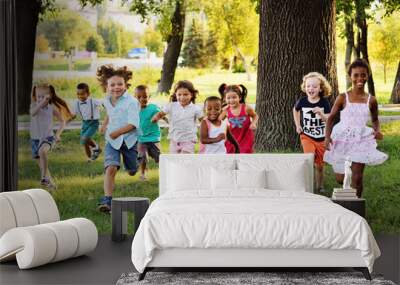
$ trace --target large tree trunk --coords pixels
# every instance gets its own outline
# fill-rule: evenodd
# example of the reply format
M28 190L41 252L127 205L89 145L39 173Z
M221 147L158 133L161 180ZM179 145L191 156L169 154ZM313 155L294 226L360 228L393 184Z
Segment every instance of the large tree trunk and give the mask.
M358 55L360 58L360 52L362 56L368 63L370 65L368 52L367 40L368 34L368 27L366 19L365 9L366 8L361 5L365 5L360 0L356 0L356 22L358 29L358 38L357 36L358 42L357 46L358 48ZM370 70L371 73L368 80L368 90L371 95L375 96L375 90L373 76L372 71L372 67L370 66Z
M16 21L17 39L17 53L18 83L17 87L18 101L18 114L25 114L29 113L30 97L32 85L32 77L34 58L36 30L40 8L40 1L24 0L18 0L16 3L17 10L16 11L18 21Z
M163 93L168 93L170 90L174 80L175 72L177 66L178 60L182 45L184 33L185 15L185 9L183 1L176 1L175 11L171 20L172 26L172 31L170 36L167 41L167 48L164 54L163 64L161 73L161 77L160 81L158 85L158 92Z
M347 73L348 68L351 63L351 58L354 48L354 36L353 23L353 19L348 19L350 18L346 17L345 22L345 28L346 44L345 59L345 63L346 83L346 89L350 89L352 85L351 80Z
M335 43L335 1L323 0L306 0L284 1L262 0L260 10L259 54L258 61L258 70L256 110L260 118L256 135L255 146L257 151L289 150L299 147L299 141L292 118L292 107L301 94L300 86L303 76L309 72L316 71L322 73L332 85L334 97L338 91L336 72Z
M400 61L399 61L397 70L396 75L394 82L393 89L391 95L391 102L395 104L400 104Z

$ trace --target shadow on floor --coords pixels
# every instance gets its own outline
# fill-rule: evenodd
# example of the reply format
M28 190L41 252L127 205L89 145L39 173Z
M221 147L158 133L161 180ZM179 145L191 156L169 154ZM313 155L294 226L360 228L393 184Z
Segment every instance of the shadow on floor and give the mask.
M134 268L131 262L130 254L132 237L118 243L111 241L110 236L100 236L98 245L95 251L88 255L28 270L19 270L17 266L16 262L9 262L0 265L0 284L4 285L19 284L115 284L122 273L133 272ZM396 283L400 283L400 235L377 235L376 239L383 255L375 262L374 273L383 274L386 280L391 280Z

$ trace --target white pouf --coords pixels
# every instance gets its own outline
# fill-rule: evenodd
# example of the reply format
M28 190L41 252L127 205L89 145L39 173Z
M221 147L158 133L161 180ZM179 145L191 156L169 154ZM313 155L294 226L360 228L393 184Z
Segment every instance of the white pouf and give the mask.
M16 259L20 269L26 269L83 255L95 249L98 241L98 233L96 227L92 221L84 218L75 218L63 221L59 221L59 213L53 197L46 191L41 189L29 189L31 190L8 192L0 193L0 212L1 216L0 231L0 262L9 260Z

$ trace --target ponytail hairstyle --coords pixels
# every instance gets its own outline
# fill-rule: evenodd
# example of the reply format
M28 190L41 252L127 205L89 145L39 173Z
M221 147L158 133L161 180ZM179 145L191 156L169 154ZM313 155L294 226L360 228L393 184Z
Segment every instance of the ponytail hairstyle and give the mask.
M181 80L176 83L174 87L174 91L172 95L170 97L170 101L173 102L177 102L177 99L176 94L177 90L181 88L185 88L192 94L191 101L194 105L197 96L199 92L194 87L193 83L187 80Z
M107 83L108 79L114 76L122 77L123 78L128 89L131 85L131 84L127 82L132 79L132 71L128 70L127 66L116 68L115 69L113 65L103 65L98 68L96 73L97 77L97 79L102 87L104 92L106 92L107 88Z
M60 112L63 119L67 122L71 120L73 116L67 103L61 98L57 96L55 89L52 85L44 83L40 83L42 84L37 84L33 86L32 93L32 101L36 102L37 100L36 90L37 88L48 89L50 94L49 104L52 104L56 106L56 107Z
M240 100L239 102L243 104L245 104L245 102L247 95L248 92L246 87L245 86L241 84L237 85L227 85L226 83L222 83L219 87L218 90L221 96L221 98L224 102L225 101L225 97L228 92L234 92L239 95Z

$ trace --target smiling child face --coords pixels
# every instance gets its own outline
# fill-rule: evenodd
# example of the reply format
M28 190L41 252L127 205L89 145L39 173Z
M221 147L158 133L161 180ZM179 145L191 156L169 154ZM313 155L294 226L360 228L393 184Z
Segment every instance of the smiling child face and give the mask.
M210 121L214 121L218 119L218 117L221 113L222 109L222 105L220 100L210 100L206 102L205 107L205 112L207 117Z
M123 95L125 93L126 89L126 85L125 81L123 77L117 76L116 75L111 77L107 80L107 90L112 97L116 99L117 99Z

